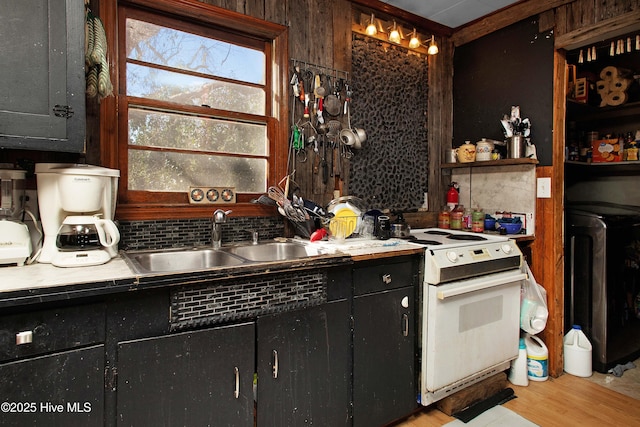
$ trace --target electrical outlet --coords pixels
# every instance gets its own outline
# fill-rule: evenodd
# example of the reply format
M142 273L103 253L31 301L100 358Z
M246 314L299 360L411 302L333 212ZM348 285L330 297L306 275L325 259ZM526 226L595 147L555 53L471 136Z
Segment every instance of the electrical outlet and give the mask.
M551 177L541 177L537 179L537 198L551 198Z
M32 213L37 220L39 220L39 211L37 194L37 190L25 190L25 200L23 204L24 209ZM26 221L30 221L33 219L29 215L25 215L24 220Z

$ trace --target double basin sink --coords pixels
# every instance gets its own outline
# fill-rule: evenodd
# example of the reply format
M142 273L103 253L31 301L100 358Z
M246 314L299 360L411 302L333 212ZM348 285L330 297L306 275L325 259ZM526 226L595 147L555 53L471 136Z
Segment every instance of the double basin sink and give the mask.
M255 263L266 262L289 261L304 258L321 256L328 253L304 243L291 241L270 241L256 244L243 244L223 247L219 249L207 248L178 249L139 251L124 252L123 256L137 273L148 273L199 270L214 268L231 267Z

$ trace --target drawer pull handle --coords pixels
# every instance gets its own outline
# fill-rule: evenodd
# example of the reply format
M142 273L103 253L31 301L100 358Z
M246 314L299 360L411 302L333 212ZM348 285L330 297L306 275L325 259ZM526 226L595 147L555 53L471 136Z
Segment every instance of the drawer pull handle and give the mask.
M33 339L33 332L29 330L30 331L25 331L17 333L16 336L16 345L22 345L32 343Z
M234 396L237 400L239 397L239 393L240 395L239 388L239 371L238 367L234 367L235 381L235 385Z
M403 336L406 337L409 335L409 317L406 313L402 315L403 323Z
M278 358L278 354L277 350L273 350L273 378L276 379L278 378L278 372L279 368L278 364L279 364Z
M384 283L388 285L391 284L392 280L391 274L384 274L382 277L383 284Z

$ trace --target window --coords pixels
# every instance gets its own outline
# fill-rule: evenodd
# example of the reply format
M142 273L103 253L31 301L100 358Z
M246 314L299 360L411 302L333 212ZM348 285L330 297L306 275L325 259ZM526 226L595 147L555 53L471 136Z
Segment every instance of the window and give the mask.
M282 136L279 116L287 113L275 100L282 98L283 87L279 82L286 77L286 59L278 42L284 31L282 27L195 2L192 10L172 10L176 4L166 0L150 3L161 10L151 10L125 6L118 7L119 75L117 127L118 131L118 167L121 171L118 218L127 218L134 212L137 219L150 218L195 217L211 214L217 205L189 205L188 194L190 186L235 187L237 204L231 209L250 215L256 208L248 203L286 173L277 159L286 156L286 128ZM285 70L284 77L277 75L278 70Z

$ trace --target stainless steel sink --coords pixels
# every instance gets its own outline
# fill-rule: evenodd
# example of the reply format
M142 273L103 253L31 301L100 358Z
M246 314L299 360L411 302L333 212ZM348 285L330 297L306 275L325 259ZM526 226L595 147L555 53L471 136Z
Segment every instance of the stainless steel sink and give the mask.
M164 272L179 271L200 270L210 268L235 266L243 264L245 260L237 257L225 252L208 248L201 249L181 250L151 251L147 251L132 253L124 253L125 258L129 259L134 269L141 273L152 272Z
M323 251L305 244L285 241L287 242L265 242L254 245L250 244L224 247L220 249L206 248L178 249L123 252L124 257L136 272L142 273L188 271L237 266L250 263L284 261L323 255Z
M223 249L233 254L237 255L250 261L263 262L288 260L314 256L320 255L323 253L317 249L304 244L289 242L271 242L254 245L236 246Z

